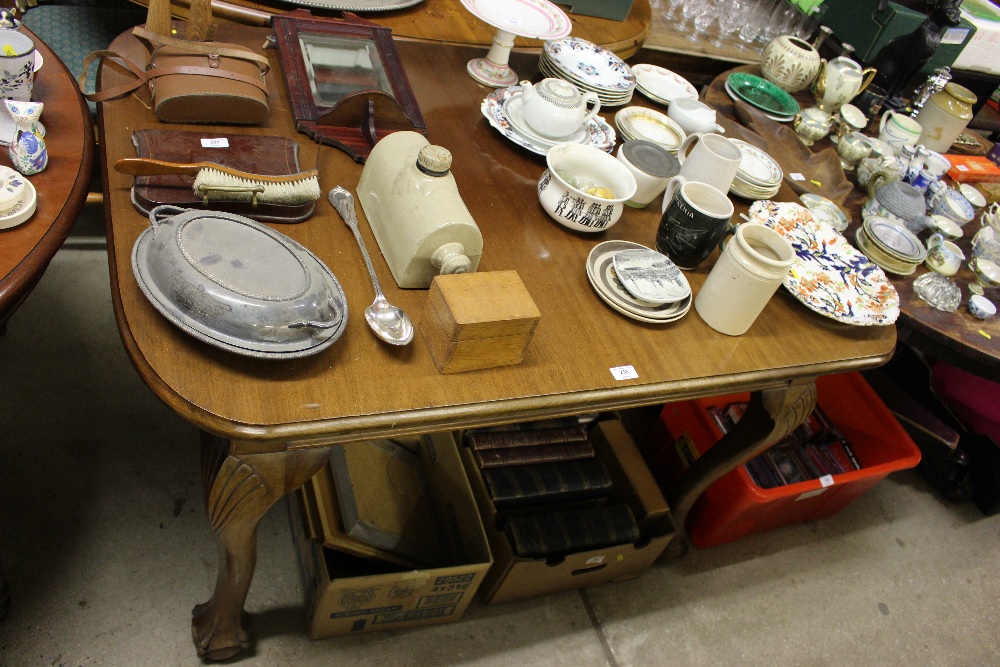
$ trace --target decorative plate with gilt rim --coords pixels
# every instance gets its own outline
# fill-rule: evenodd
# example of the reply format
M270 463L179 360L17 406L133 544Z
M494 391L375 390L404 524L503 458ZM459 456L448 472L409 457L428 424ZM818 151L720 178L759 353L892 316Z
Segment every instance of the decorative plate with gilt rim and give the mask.
M810 211L800 204L789 202L759 201L750 206L749 220L767 225L782 234L793 246L797 258L784 282L785 288L802 303L814 311L838 321L859 326L892 325L899 317L899 297L883 270L856 249L838 232L829 225L814 218Z
M585 124L582 129L567 138L556 141L545 139L530 131L521 120L514 121L510 114L516 114L519 108L516 102L520 101L521 89L519 85L497 89L486 97L481 104L481 111L491 125L510 141L539 155L545 155L554 144L570 142L593 146L610 153L614 148L617 137L615 130L599 116L595 116Z
M594 89L600 90L628 92L635 88L636 79L630 67L619 57L607 49L591 42L577 37L566 38L546 41L543 46L543 55L556 70L567 75L563 77L575 83L583 83Z
M675 99L684 98L698 100L698 91L688 80L669 70L652 64L638 64L631 67L636 80L636 88L643 94L654 101L668 105Z
M538 39L553 39L569 35L572 29L571 21L564 11L547 0L508 0L501 2L494 0L461 0L462 5L471 13L489 25L519 36Z
M380 11L391 11L410 7L418 4L424 0L348 0L344 1L336 0L286 0L289 4L331 10L357 12Z

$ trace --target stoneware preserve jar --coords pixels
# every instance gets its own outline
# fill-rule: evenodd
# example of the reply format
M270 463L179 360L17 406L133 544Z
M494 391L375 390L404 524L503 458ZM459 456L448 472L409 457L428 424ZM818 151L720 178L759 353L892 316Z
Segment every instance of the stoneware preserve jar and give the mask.
M973 117L972 105L977 101L976 95L968 89L956 83L948 82L942 90L932 94L915 119L922 126L922 133L917 143L937 152L946 153Z
M815 78L821 66L821 59L819 53L813 46L801 39L788 35L782 35L769 42L762 55L761 69L764 77L790 93L794 93L806 89Z

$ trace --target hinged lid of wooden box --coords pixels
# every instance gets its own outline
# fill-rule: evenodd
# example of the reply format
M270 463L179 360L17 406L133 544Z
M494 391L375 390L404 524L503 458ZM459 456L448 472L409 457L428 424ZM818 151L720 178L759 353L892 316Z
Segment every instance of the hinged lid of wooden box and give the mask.
M439 275L433 279L429 293L429 305L435 312L449 339L453 341L492 338L530 336L541 316L538 309L516 271L502 271Z

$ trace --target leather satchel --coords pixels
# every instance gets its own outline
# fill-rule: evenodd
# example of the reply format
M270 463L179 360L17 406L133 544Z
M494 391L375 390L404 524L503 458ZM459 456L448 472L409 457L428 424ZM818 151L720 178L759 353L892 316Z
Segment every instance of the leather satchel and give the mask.
M96 58L106 58L122 64L136 77L134 81L84 96L89 100L99 102L129 93L146 84L152 94L153 108L158 120L165 123L258 124L268 117L268 94L265 79L269 66L267 58L241 45L217 42L193 42L152 33L137 26L132 32L150 51L149 62L145 70L112 51L96 51L87 57L80 82L85 81L87 67Z

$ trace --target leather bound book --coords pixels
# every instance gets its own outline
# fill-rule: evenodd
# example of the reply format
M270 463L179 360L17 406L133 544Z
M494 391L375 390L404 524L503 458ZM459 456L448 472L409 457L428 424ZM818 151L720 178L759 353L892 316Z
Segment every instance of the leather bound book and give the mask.
M482 469L482 474L496 509L502 509L549 502L564 502L602 497L609 493L612 483L609 473L601 461L595 458L580 460Z
M595 457L595 453L592 445L586 441L557 443L529 446L474 450L475 458L480 468L487 468L518 465L524 465L549 462L576 460Z
M278 136L229 134L212 131L194 132L175 130L144 129L132 133L137 157L180 163L212 162L250 173L266 175L287 175L301 172L298 157L298 144L290 139ZM206 206L193 190L194 177L177 175L136 176L131 195L133 204L144 215L158 205L168 204L189 208L207 208L236 214L267 223L293 223L302 222L312 215L315 209L315 202L293 205L267 203L231 202L212 201ZM202 139L224 139L227 147L203 147Z
M579 508L513 516L507 520L504 530L517 555L523 557L535 557L550 556L599 548L613 545L634 543L640 536L638 525L628 505L615 505Z
M581 425L574 426L528 430L498 431L481 431L467 432L465 436L466 443L474 450L534 446L544 444L584 441L588 440L586 427Z

